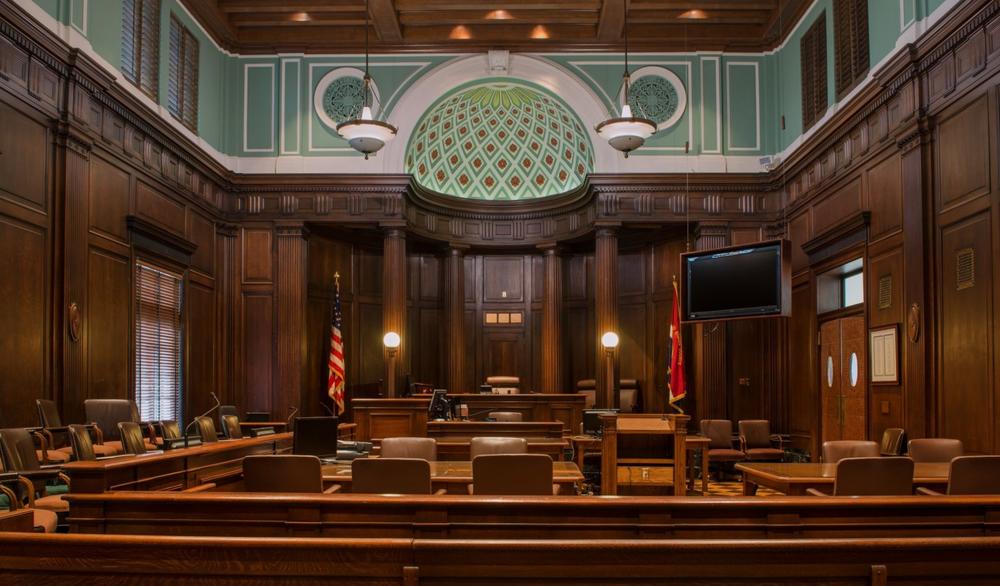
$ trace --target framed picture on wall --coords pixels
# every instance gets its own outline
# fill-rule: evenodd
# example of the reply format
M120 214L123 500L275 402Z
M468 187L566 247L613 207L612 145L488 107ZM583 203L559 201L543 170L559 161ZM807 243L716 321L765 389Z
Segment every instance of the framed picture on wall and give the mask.
M898 323L888 326L870 329L869 337L871 384L899 384L898 368L899 364L898 353Z

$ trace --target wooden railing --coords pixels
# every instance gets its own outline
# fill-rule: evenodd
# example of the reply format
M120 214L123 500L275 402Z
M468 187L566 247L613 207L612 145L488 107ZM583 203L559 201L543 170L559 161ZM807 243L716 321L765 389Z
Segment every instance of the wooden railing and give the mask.
M467 539L732 539L1000 536L1000 497L875 497L853 498L783 497L756 498L654 497L472 497L468 496L400 497L365 495L285 495L281 494L131 492L93 495L66 495L70 503L69 522L72 533L284 537L373 537Z
M754 540L550 540L302 539L68 535L0 533L0 582L7 584L175 584L180 583L229 584L401 584L575 584L584 583L647 584L728 584L732 583L881 585L892 584L994 584L1000 575L1000 538L945 538Z

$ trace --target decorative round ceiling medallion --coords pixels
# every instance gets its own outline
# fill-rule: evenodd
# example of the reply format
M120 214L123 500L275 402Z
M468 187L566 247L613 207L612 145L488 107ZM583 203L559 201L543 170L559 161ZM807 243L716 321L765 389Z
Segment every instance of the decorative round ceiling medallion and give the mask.
M351 67L343 67L332 70L320 79L315 88L313 100L314 111L319 119L331 129L335 129L339 123L358 118L364 103L363 86L364 71ZM378 107L380 103L377 99L372 105L373 115L379 116ZM373 81L371 85L372 91L378 98L379 94L377 87Z
M644 117L651 120L657 124L657 130L663 130L671 127L678 122L686 110L687 96L683 83L673 71L659 66L645 66L633 71L629 103L634 115ZM624 96L619 95L619 103Z
M593 151L589 136L582 122L573 110L560 99L535 84L503 78L481 82L459 88L444 96L428 109L417 123L406 152L405 168L423 188L445 195L468 199L495 200L527 200L565 194L581 186L593 167Z

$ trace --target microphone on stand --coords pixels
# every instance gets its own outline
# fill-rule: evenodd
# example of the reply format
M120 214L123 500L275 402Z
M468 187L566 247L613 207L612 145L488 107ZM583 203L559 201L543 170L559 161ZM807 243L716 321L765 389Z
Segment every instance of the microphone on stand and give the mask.
M187 448L189 444L189 437L188 432L193 425L202 417L206 417L207 416L216 410L221 406L221 402L217 397L214 392L210 392L210 395L215 402L214 406L213 406L199 417L193 418L191 422L184 428L184 447Z
M325 404L324 402L320 401L320 404L327 413L331 416L336 416L335 414L330 407Z
M295 416L299 411L298 407L290 406L289 408L291 412L286 419L286 427L292 426L292 422Z

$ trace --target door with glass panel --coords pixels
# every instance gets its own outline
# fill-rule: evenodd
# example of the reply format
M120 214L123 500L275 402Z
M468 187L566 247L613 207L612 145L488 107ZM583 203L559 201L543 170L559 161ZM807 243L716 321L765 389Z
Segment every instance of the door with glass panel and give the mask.
M865 348L866 344L864 315L827 320L820 326L820 368L822 396L822 433L823 441L840 440L866 440L866 358Z

